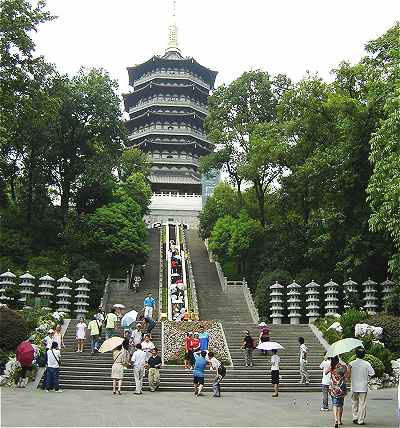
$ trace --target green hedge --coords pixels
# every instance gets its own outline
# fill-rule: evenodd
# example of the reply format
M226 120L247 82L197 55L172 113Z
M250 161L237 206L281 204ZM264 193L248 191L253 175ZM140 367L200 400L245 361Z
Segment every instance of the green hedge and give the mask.
M338 332L335 330L331 329L329 330L325 330L323 334L323 336L329 344L331 344L337 341L342 339L342 335Z
M29 329L29 325L23 318L20 313L7 307L0 307L0 349L4 352L11 351L15 351L15 350L19 343L28 338L30 330Z
M343 329L343 337L346 338L354 337L355 324L363 323L368 318L368 314L364 311L358 310L359 309L350 308L343 313L340 318L340 323Z
M374 378L375 377L380 377L384 374L385 368L383 362L378 358L370 354L366 354L364 358L367 361L371 364L375 372ZM357 356L353 355L348 359L348 363L355 360Z
M400 356L400 317L399 317L382 313L370 317L365 321L367 324L383 328L383 337L382 341L389 350L393 352L398 356Z

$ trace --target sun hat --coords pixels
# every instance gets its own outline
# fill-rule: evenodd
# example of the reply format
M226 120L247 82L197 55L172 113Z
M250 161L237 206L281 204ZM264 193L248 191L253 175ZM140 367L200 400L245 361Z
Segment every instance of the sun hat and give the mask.
M54 328L53 330L52 328L48 330L48 333L54 333Z

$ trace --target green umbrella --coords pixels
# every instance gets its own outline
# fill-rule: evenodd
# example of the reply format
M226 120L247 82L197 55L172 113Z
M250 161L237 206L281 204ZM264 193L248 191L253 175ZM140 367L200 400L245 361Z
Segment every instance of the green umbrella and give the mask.
M346 353L351 351L354 349L359 347L363 347L363 343L361 340L353 338L347 338L338 341L334 343L328 348L327 353L327 357L331 357Z

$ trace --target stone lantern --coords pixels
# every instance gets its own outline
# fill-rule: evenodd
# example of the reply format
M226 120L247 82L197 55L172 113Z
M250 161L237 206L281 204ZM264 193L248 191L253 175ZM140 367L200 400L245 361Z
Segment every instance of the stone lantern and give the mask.
M344 292L344 308L347 309L351 307L353 302L357 300L358 296L357 283L355 282L349 277L349 280L344 283L343 282Z
M339 284L335 283L331 278L331 280L323 286L327 289L324 293L325 295L325 315L330 316L334 316L338 315L339 308L338 303L339 300L338 297L339 292L337 288Z
M289 285L287 287L288 291L287 296L288 296L287 303L288 304L287 308L289 312L288 316L290 319L290 324L299 324L301 316L300 309L301 311L301 301L300 297L301 293L300 292L301 286L294 281Z
M0 275L0 303L6 305L7 305L12 298L8 296L7 295L7 290L15 285L15 281L16 275L9 271L6 272Z
M43 309L51 310L52 309L53 299L52 301L54 290L54 283L55 279L53 278L47 273L47 274L39 278L40 283L39 286L39 290L38 296L44 301L44 305Z
M393 290L395 286L395 283L387 278L386 280L381 283L382 287L382 307L383 305L389 297Z
M71 286L72 282L69 278L65 276L57 280L57 306L58 304L57 311L59 312L70 313L71 297L71 290L72 290Z
M306 293L307 298L306 299L307 306L306 307L307 311L308 311L306 315L309 319L309 323L314 322L319 316L319 307L320 309L319 302L320 298L319 297L319 287L321 286L312 280L309 284L305 285L307 290Z
M378 308L378 298L376 295L377 292L376 287L377 283L373 281L370 278L362 284L364 288L363 292L365 296L364 295L363 301L365 302L363 306L369 315L374 315L376 312Z
M81 316L85 318L85 314L89 311L87 311L89 296L90 289L88 287L91 283L83 277L80 280L76 281L78 287L74 290L78 293L75 296L75 303L76 308L75 311L76 317L78 320Z
M270 306L272 322L274 324L281 324L283 316L283 291L284 287L277 282L270 287L271 292L270 293Z
M31 300L32 300L35 293L34 294L34 289L35 285L33 281L35 280L35 277L28 272L30 271L27 271L27 272L19 277L21 281L20 284L21 289L20 290L21 299L20 297L19 301L24 304L23 308L26 309L30 309L33 307L28 304L30 299Z

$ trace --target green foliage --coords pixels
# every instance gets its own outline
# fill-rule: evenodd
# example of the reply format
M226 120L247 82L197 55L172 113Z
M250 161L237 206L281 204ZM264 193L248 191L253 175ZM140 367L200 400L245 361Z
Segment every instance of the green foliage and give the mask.
M343 337L346 338L354 337L355 325L364 322L368 318L368 314L364 311L352 308L351 308L342 313L340 319L340 323L343 329Z
M335 330L331 329L324 331L323 336L327 341L330 345L331 344L343 338L341 334Z
M383 341L386 347L391 351L395 353L400 357L400 317L393 316L382 313L372 316L365 321L367 324L383 328Z
M29 332L29 325L24 319L18 312L13 310L6 307L0 307L0 349L3 351L14 351L20 342L27 339Z
M400 316L400 286L396 286L393 290L388 297L388 298L385 303L384 309L391 315Z
M150 175L152 163L149 155L145 153L136 147L131 147L123 150L120 161L120 165L118 170L120 179L125 182L132 174L141 173L146 177Z
M370 363L373 368L375 372L374 378L375 377L382 377L385 372L385 367L381 360L373 355L369 354L366 354L364 358L364 359ZM348 360L348 363L356 359L356 355L352 355Z

